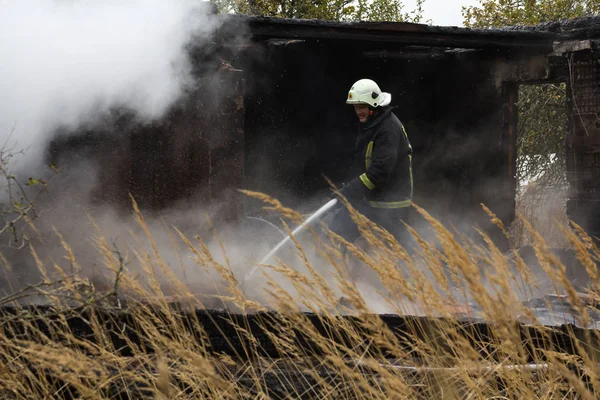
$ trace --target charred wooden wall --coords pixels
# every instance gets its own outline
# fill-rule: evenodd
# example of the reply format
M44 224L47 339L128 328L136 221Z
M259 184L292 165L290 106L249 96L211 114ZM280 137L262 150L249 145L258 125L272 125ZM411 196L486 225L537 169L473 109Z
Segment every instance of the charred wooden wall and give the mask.
M222 204L217 214L226 218L235 218L241 212L239 202L231 201L233 191L243 185L244 170L243 93L243 77L240 71L225 68L210 72L198 77L199 83L195 91L186 94L182 100L172 107L164 118L150 123L141 123L130 113L117 110L111 115L105 116L105 122L78 132L59 132L48 148L48 162L55 164L66 173L73 173L83 165L77 161L83 161L98 173L96 178L90 174L89 181L97 180L90 193L79 193L95 204L111 204L119 211L131 210L131 195L142 209L156 211L175 206Z
M591 234L595 236L600 236L600 51L586 50L567 54L569 69L569 82L567 94L568 100L569 128L566 140L567 162L567 175L571 190L571 195L567 205L568 216L582 226Z
M392 93L396 113L405 125L414 149L415 202L425 207L440 219L456 223L462 221L487 226L489 219L481 209L480 203L485 203L507 223L513 217L515 188L514 175L514 147L507 146L505 105L510 101L498 81L497 71L498 53L503 59L510 55L497 51L437 52L433 49L387 48L375 43L360 44L344 42L279 40L263 42L259 52L262 57L246 57L253 62L248 64L239 59L247 84L245 132L246 144L246 186L273 194L291 206L300 207L312 198L327 195L329 191L323 174L338 184L345 180L355 138L353 109L345 104L347 89L358 79L368 77L377 81L384 90Z

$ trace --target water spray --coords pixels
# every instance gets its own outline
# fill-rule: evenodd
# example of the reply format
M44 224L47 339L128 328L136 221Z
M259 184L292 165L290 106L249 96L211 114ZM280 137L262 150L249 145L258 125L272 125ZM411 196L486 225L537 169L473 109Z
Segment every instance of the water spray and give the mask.
M318 210L292 232L290 236L289 234L267 254L258 264L254 265L242 281L241 284L243 286L247 280L251 278L259 267L263 264L267 263L277 252L291 240L291 236L296 236L312 223L317 220L338 203L337 199L332 199Z
M266 224L273 228L280 233L282 237L286 237L287 235L287 233L277 226L271 222L265 219L258 217L249 216L245 218L256 221Z

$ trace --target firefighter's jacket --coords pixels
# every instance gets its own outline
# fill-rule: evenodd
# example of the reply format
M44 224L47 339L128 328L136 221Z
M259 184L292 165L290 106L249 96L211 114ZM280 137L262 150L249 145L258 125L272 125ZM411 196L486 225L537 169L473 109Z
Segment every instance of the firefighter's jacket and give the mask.
M393 112L391 108L387 108L373 120L359 125L358 136L354 152L353 171L354 179L346 185L342 192L361 194L373 208L403 208L411 205L413 190L412 165L412 148L403 125Z

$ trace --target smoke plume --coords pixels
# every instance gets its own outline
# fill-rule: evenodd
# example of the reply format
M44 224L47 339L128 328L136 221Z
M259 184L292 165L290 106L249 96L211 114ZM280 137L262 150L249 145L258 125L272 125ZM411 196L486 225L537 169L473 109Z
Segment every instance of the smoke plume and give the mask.
M46 161L48 146L58 131L64 136L102 125L100 130L113 135L120 131L106 124L106 117L113 109L125 110L139 125L159 121L186 92L196 89L200 82L195 72L190 50L208 44L221 23L219 18L209 13L208 2L192 0L133 0L69 1L37 0L33 2L0 1L0 60L0 144L23 153L12 159L9 168L21 178L36 175ZM42 262L64 264L65 253L55 232L60 233L73 250L85 275L95 277L102 259L94 245L95 230L88 217L93 218L104 235L126 254L135 243L130 233L139 234L140 230L132 216L123 216L109 205L94 203L91 198L93 190L98 190L98 176L102 171L98 160L109 156L94 154L92 147L62 162L63 171L51 180L47 191L36 200L36 208L42 212L36 223L39 231L34 244ZM149 222L163 253L173 244L169 237L160 236L165 221L182 229L185 233L198 234L198 228L206 225L204 219L209 210L175 208L164 212L162 217ZM28 251L6 248L7 238L4 234L2 252L12 266L13 277L0 284L2 291L16 290L24 284L36 282L40 277ZM179 263L173 251L165 255L169 265ZM3 202L9 201L3 191Z
M27 149L27 164L39 161L54 129L58 127L75 128L85 124L93 124L100 115L114 107L128 107L141 120L152 120L161 117L172 103L177 100L184 88L192 84L190 59L184 49L192 40L196 43L208 40L218 25L216 19L206 16L204 1L180 0L171 1L149 0L60 1L44 0L25 2L7 0L0 3L0 53L0 143L9 142L21 149Z

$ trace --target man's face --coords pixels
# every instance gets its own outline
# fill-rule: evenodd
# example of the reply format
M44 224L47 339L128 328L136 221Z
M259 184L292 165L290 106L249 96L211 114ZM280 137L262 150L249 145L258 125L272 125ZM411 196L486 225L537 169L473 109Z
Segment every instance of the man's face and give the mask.
M366 122L369 116L369 106L366 104L355 104L354 107L356 114L359 119L360 122L362 123Z

